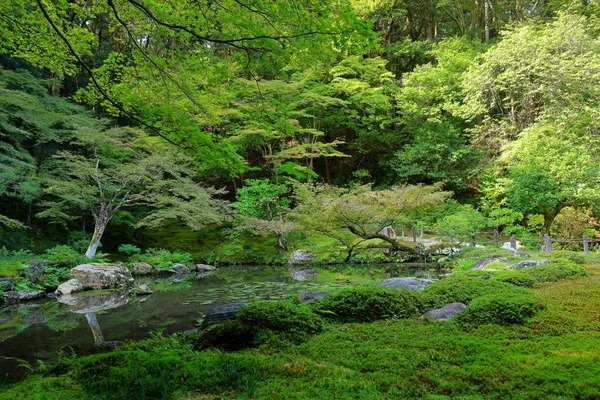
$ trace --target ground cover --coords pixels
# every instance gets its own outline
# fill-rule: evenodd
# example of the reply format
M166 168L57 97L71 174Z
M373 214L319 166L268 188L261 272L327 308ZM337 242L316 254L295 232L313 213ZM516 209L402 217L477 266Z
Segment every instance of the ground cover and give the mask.
M445 323L412 317L404 319L391 318L368 323L341 323L329 317L321 333L307 337L305 343L274 346L268 342L256 348L228 354L213 350L196 352L184 341L174 338L158 338L129 344L125 349L112 353L67 360L46 368L24 381L4 388L0 399L115 398L116 393L133 398L219 399L224 398L257 399L405 399L416 398L439 399L593 399L600 393L600 264L594 255L586 258L587 277L571 276L554 282L536 283L529 289L498 281L485 287L492 292L511 288L509 298L539 299L545 306L527 321L490 323L457 320ZM439 298L440 293L451 293L440 289L423 292L424 299ZM117 376L128 376L134 382L125 390ZM473 296L473 291L461 291L453 292ZM465 279L475 282L475 278L466 274ZM474 293L479 300L486 295ZM142 383L149 388L140 390Z

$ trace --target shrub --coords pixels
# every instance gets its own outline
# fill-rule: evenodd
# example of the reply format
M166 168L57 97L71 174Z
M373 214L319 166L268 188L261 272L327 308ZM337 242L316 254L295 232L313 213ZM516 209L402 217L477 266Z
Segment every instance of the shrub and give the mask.
M118 247L118 252L125 254L128 256L130 256L134 254L140 254L142 250L138 247L134 245L130 244L123 244Z
M135 254L130 257L129 262L145 262L155 266L156 268L163 269L171 268L173 263L179 263L189 265L192 263L192 256L190 253L177 251L173 252L163 249L147 249L144 254Z
M534 279L539 283L548 282L555 282L570 276L576 276L583 277L587 276L587 272L584 267L565 260L549 263L523 269L523 274Z
M71 268L88 261L83 255L70 247L65 245L59 245L47 250L46 253L46 257L48 261L50 266L61 268Z
M414 292L402 289L403 290L381 287L359 286L340 290L318 300L314 306L317 312L329 317L345 322L368 322L388 318L409 318L418 315L421 304L419 296Z
M465 310L456 316L456 321L461 324L474 324L478 325L487 324L498 324L502 325L519 324L524 324L528 319L532 317L544 308L543 304L536 296L531 293L522 294L522 293L507 292L488 295L474 299Z
M504 271L494 274L494 278L499 280L499 281L508 283L516 286L528 288L539 282L534 277L527 274L522 270L516 270L514 271Z
M573 263L581 265L585 264L585 259L584 255L578 252L569 251L563 250L556 250L558 251L553 251L544 255L543 258L552 261L560 261L567 260Z
M492 294L513 293L523 294L528 292L526 289L520 288L505 282L493 279L482 279L475 276L476 272L479 276L483 275L482 271L470 271L467 273L455 273L444 279L434 283L425 288L421 293L424 309L431 309L441 307L449 303L458 302L468 304L475 299L479 297Z
M192 345L197 349L212 347L228 350L236 350L248 347L266 344L277 346L302 343L308 339L310 335L321 332L323 328L323 320L317 315L313 313L310 307L304 304L296 304L290 301L260 301L249 305L240 310L235 319L213 327L192 338Z

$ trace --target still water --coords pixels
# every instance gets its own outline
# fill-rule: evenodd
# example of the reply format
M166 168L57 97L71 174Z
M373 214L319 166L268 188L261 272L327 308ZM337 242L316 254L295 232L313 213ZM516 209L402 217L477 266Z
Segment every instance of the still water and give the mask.
M34 301L0 308L0 355L20 358L33 363L38 359L52 362L60 351L66 354L86 354L92 350L95 342L128 341L148 337L151 332L174 333L193 329L211 308L224 304L262 300L285 299L300 291L327 291L363 283L376 283L388 277L415 276L431 277L435 273L429 271L425 265L387 264L383 265L329 267L310 270L305 268L288 269L283 267L224 267L207 276L190 275L186 280L179 282L167 279L136 280L136 285L145 284L154 292L149 295L130 296L127 292L113 291L92 291L70 296L64 296L59 300Z

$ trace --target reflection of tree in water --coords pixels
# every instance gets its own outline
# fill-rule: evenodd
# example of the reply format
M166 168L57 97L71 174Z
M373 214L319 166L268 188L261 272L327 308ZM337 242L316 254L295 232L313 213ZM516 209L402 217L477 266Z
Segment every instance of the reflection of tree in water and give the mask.
M71 312L77 314L85 314L86 319L91 330L95 344L99 344L106 343L95 314L96 312L119 307L128 303L128 295L127 291L106 291L100 292L96 291L74 295L64 295L58 298L58 302L68 305Z

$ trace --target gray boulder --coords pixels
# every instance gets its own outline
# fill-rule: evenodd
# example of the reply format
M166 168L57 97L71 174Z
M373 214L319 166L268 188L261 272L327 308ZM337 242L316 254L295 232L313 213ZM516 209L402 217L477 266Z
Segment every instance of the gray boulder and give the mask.
M81 281L77 279L71 279L59 285L55 293L62 294L62 295L71 294L71 293L81 291L85 289L85 287Z
M444 306L438 309L428 311L421 317L428 318L433 320L442 321L448 321L452 319L455 315L463 310L467 307L465 304L456 302L457 303L451 303Z
M71 270L71 277L80 280L86 289L104 289L130 286L134 281L131 272L126 268L120 265L103 264L95 263L88 264L83 264L76 267Z
M216 271L216 267L210 265L202 264L196 264L195 267L195 271L198 272L211 272Z
M136 296L137 295L149 295L154 293L147 284L140 284L134 288Z
M529 253L523 252L520 251L515 249L510 248L508 249L507 249L510 253L516 257L521 258L530 258L531 256Z
M475 263L470 269L471 270L482 270L488 264L494 262L506 262L510 261L505 257L500 255L495 255L493 256L487 257L480 260Z
M132 275L140 276L156 274L157 272L156 268L153 266L147 263L141 262L137 262L139 263L133 263L130 268Z
M304 250L294 250L296 251L292 252L288 258L288 263L291 264L302 264L311 262L313 259L317 257L317 255L308 251Z
M383 280L378 286L393 288L398 289L419 290L423 289L434 282L433 280L411 277L403 277L401 278L391 278Z
M310 304L314 303L319 299L327 296L331 293L330 292L318 291L311 291L307 292L300 292L298 296L298 300L302 303L305 303Z
M186 265L178 263L174 263L171 267L171 271L176 275L189 275L191 271L190 270Z
M48 266L48 261L43 260L41 261L31 261L27 262L27 268L22 271L22 275L26 276L31 283L37 283L43 274L44 268Z
M0 291L7 292L5 291L10 291L14 290L14 282L13 278L0 278Z
M540 265L552 263L551 261L547 260L525 260L527 261L522 261L515 265L514 268L516 269L520 269Z
M240 310L246 306L246 303L233 303L230 304L219 306L212 308L207 314L203 322L202 321L201 329L204 329L210 326L230 320L234 319L236 315Z
M4 383L8 383L15 382L23 378L31 372L32 370L28 362L24 360L12 357L0 356L0 382Z
M42 290L21 290L19 291L11 291L5 292L2 296L4 301L8 303L12 303L16 302L36 299L40 298L45 297L45 292Z

